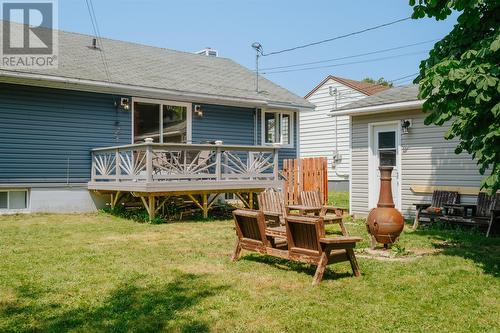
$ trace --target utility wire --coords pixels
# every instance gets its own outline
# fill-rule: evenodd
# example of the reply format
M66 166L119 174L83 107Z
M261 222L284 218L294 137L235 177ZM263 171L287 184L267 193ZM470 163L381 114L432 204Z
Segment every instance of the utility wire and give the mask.
M262 68L261 70L271 70L288 68L304 66L330 62L339 60L343 60L358 57L375 54L388 52L390 51L402 49L419 45L430 43L439 40L437 39L428 40L416 43L408 44L390 48L374 51L341 57L328 59L317 61L303 63L273 67Z
M358 61L342 63L329 65L309 67L296 69L288 69L277 71L264 72L260 74L274 74L292 72L311 70L325 68L329 68L349 65L356 64L364 63L373 62L391 59L408 56L427 53L427 50L423 50L421 51L413 52L395 55L370 59Z
M262 53L262 56L267 56L279 54L292 51L317 45L348 37L356 35L388 26L411 19L411 17L404 18L393 21L379 25L371 27L361 30L342 35L322 40L314 42L285 49L268 53Z
M94 33L95 36L99 42L100 51L99 52L100 57L103 64L106 77L109 83L111 83L111 78L109 68L108 66L104 48L102 41L102 39L99 28L92 0L85 0L86 4L89 14Z

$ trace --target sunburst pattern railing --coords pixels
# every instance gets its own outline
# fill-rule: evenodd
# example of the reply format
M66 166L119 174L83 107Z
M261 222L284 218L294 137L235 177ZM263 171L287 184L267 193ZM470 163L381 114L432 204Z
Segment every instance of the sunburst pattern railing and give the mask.
M115 147L94 149L92 153L92 181L143 182L199 181L278 180L278 160L277 149L272 147L234 146L215 145L165 144L145 143Z

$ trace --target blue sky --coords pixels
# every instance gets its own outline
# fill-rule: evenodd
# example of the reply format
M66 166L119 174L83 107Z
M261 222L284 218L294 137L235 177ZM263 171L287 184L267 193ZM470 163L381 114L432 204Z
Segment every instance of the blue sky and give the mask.
M208 46L218 49L221 56L230 58L251 69L255 68L255 53L250 45L256 41L262 43L265 53L328 38L359 30L409 16L412 10L407 1L386 0L357 1L231 0L198 1L192 0L175 1L145 0L93 0L101 36L161 47L193 52ZM348 56L441 38L451 30L456 20L454 16L445 21L437 22L432 19L412 20L352 37L292 52L262 58L261 67L266 68ZM419 61L424 58L432 43L420 45L390 52L343 60L324 64L330 65L412 53L418 53L385 60L286 73L267 74L266 77L298 94L303 96L328 74L354 79L361 79L367 76L376 78L381 77L391 80L417 72ZM92 34L91 24L84 0L59 0L59 29ZM396 83L408 83L406 79Z

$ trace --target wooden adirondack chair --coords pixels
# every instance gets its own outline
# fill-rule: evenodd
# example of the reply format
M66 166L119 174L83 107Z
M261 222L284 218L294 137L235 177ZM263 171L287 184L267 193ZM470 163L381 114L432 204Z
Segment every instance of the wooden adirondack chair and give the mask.
M499 206L500 198L500 193L491 196L484 192L479 192L477 199L477 206L475 214L472 219L474 223L481 224L489 225L490 219L491 221L492 211L495 210L496 206Z
M492 204L490 210L490 216L486 237L488 237L492 234L496 235L500 234L500 194L498 193L497 192L495 200Z
M273 247L270 240L273 234L266 231L264 213L259 211L245 210L235 210L233 214L236 226L237 241L232 258L233 262L240 258L242 249L257 252L295 261L317 265L316 273L313 279L313 285L321 282L325 269L328 264L344 261L350 261L354 276L360 276L359 268L353 250L357 242L363 240L358 237L345 237L325 238L323 221L321 217L289 216L285 218L286 227L285 232L288 242L288 249L284 250Z
M311 211L312 208L317 208L312 212L318 216L323 217L324 223L329 224L329 223L333 224L335 223L340 225L342 232L343 236L348 236L348 233L342 220L342 216L344 215L345 209L333 206L326 205L322 204L320 195L319 191L302 191L299 196L299 201L302 206L308 207L307 211ZM335 215L328 215L328 213L332 213ZM304 214L301 212L302 215L306 215Z
M263 212L251 210L238 209L238 210L233 211L234 222L235 220L236 233L238 238L232 258L233 261L239 259L242 249L258 252L263 254L267 253L267 248L272 246L271 245L265 234L265 227L266 229L265 218Z
M302 191L299 196L299 201L301 205L309 206L314 207L321 207L321 211L325 214L328 212L332 212L338 216L343 216L347 210L339 207L327 205L322 202L321 197L319 191Z
M453 204L457 204L460 200L460 196L458 192L451 191L447 191L435 190L433 193L431 203L420 203L414 204L416 208L416 213L414 222L413 229L417 228L420 222L420 218L423 217L429 218L432 223L436 218L443 216L442 212L445 205Z
M267 225L270 226L275 226L284 225L285 223L284 217L286 216L288 212L284 203L284 198L282 193L273 189L269 189L258 194L257 199L258 201L259 209L264 213Z
M359 237L346 237L346 236L330 238L325 238L325 230L322 217L288 216L285 218L289 256L291 260L302 262L306 262L317 266L316 272L313 279L313 285L320 283L327 265L344 261L350 261L353 272L356 277L360 277L359 267L353 250L357 242L363 240Z

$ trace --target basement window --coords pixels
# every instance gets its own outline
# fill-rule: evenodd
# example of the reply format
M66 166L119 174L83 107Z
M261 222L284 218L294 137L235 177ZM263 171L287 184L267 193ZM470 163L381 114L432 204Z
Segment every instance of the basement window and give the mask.
M23 189L19 190L0 190L0 210L20 210L28 208L28 191Z

